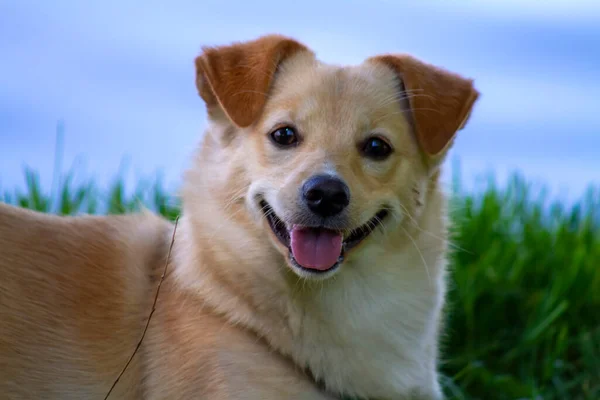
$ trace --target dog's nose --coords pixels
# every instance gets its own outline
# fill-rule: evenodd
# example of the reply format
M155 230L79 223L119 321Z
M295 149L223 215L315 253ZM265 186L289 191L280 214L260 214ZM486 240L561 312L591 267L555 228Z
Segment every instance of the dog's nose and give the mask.
M304 183L302 192L304 201L312 212L320 216L325 217L333 216L341 212L349 204L350 198L349 188L344 182L337 178L326 175L317 175L309 179Z

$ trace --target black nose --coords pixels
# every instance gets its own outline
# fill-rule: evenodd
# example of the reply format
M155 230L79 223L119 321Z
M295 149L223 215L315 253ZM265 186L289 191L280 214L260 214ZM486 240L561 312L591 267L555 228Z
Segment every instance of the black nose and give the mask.
M339 179L328 175L318 175L312 177L305 182L302 189L303 199L311 211L320 216L327 217L335 215L341 212L349 204L350 196L349 189L345 183Z

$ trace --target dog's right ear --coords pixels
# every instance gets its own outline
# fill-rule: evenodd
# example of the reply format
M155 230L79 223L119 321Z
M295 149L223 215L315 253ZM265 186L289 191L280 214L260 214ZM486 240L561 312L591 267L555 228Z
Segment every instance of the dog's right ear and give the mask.
M241 128L248 127L258 119L265 105L274 76L280 64L290 57L301 51L312 52L302 44L292 39L278 35L266 35L252 41L237 43L225 46L203 48L203 53L195 59L196 71L196 85L199 93L206 104L209 116L217 119L222 111L232 123Z

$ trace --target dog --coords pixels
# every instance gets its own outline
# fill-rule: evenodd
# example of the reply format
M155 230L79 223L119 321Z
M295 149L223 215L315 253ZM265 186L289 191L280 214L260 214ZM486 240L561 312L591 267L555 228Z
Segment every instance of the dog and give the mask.
M147 211L125 216L54 216L0 204L0 397L10 399L103 399L198 399L443 399L438 368L447 287L448 221L446 200L440 182L441 167L458 131L464 127L479 96L472 80L404 54L376 55L355 66L340 66L322 63L308 46L288 36L271 34L247 41L203 48L195 63L197 90L207 109L208 127L183 182L181 219L175 225Z

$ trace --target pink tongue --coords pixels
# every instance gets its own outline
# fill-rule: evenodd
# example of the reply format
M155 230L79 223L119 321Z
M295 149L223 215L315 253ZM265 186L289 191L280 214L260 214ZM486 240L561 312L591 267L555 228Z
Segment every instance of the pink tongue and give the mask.
M290 233L292 253L296 261L304 268L324 271L332 267L337 261L341 253L343 239L341 234L337 232L323 229L305 228L293 227Z

